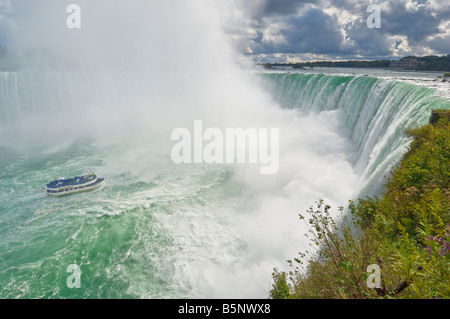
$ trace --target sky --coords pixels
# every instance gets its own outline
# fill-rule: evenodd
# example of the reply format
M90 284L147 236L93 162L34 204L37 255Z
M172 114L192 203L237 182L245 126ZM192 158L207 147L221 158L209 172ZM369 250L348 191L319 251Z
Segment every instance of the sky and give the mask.
M239 3L244 14L234 16L234 23L228 24L228 33L232 35L236 46L243 52L262 62L265 60L279 62L318 60L375 59L394 59L410 55L420 56L433 54L440 55L450 53L450 1L446 0L362 0L263 0L247 1L243 0ZM367 20L373 11L367 12L370 3L378 5L380 9L380 28L368 28Z
M450 53L450 0L362 0L215 0L220 8L223 29L236 51L258 62L295 62L317 60L382 59L394 59L410 55L441 55ZM10 41L5 30L16 22L17 7L27 2L26 0L0 0L0 44L7 45ZM367 11L369 4L376 4L380 9L380 28L369 28L366 21L372 13Z

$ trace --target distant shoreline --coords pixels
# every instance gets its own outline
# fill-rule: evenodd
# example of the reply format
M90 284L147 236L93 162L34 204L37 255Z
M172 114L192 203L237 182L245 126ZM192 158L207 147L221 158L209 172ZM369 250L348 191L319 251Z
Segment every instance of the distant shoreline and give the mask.
M291 67L294 69L299 69L320 67L341 68L359 68L378 69L416 71L429 71L446 72L450 71L450 54L440 56L428 56L420 57L410 56L402 58L399 60L357 60L335 61L319 61L295 63L260 63L263 67L267 69L283 67Z

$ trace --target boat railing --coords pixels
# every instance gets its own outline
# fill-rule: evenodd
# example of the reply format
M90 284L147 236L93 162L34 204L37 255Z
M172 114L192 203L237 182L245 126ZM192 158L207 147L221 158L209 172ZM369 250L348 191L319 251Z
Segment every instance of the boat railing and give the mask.
M96 175L89 175L88 177L86 176L79 176L66 180L57 180L50 182L47 186L47 187L52 188L57 188L62 187L79 185L84 184L93 180L96 178Z

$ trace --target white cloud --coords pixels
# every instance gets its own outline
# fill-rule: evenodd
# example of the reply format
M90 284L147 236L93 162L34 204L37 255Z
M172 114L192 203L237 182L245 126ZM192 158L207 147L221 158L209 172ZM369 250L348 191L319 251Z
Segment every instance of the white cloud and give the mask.
M221 0L214 3L220 7L220 22L225 32L229 35L228 39L240 53L252 55L265 54L264 57L272 56L276 53L291 54L314 54L332 58L338 56L349 57L389 57L414 54L418 55L423 53L440 54L449 53L450 4L449 0L399 0L395 1L381 0L375 2L381 6L381 29L375 30L368 29L365 22L369 14L366 9L373 0ZM45 41L65 37L63 29L58 34L52 26L55 20L42 15L42 24L35 33L25 32L33 37L16 37L15 41L21 39L28 43ZM10 30L13 25L14 7L35 1L14 2L10 0L0 0L0 30ZM0 31L0 44L5 37L5 31ZM45 34L51 34L58 37L48 38Z
M259 1L253 8L242 6L239 23L234 27L246 31L241 33L239 41L247 53L252 51L254 55L265 54L259 57L264 59L271 58L278 61L280 57L275 57L274 53L285 53L285 59L297 59L299 55L306 57L308 53L325 56L330 59L337 57L358 58L388 58L405 55L446 54L449 50L449 39L450 3L446 0L401 0L395 1L381 0L377 2L381 9L381 29L369 29L365 23L368 16L367 7L373 0L335 0L299 1L266 0L266 2ZM246 9L255 11L245 13Z
M0 0L0 14L5 15L11 14L13 12L13 8L12 4L10 0Z

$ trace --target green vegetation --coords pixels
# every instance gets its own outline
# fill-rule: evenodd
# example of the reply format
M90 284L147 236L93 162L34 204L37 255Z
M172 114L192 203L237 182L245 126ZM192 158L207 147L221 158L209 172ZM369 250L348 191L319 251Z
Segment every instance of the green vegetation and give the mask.
M449 71L450 69L450 54L446 54L448 55L440 56L430 56L418 57L417 60L423 62L425 63L420 65L415 68L416 70L437 71Z
M276 299L330 298L334 299L349 298L450 298L450 276L449 272L450 246L450 129L448 117L441 117L435 124L406 130L406 134L413 138L410 149L388 179L382 194L379 198L368 198L349 203L348 214L343 207L338 209L340 216L336 217L333 209L321 200L310 208L305 216L300 215L301 221L305 223L309 230L307 236L311 245L316 253L300 253L298 257L288 262L292 270L286 273L275 269L272 276L273 282L270 297ZM381 281L376 287L370 288L372 271L368 271L368 265L379 265Z
M347 68L345 67L352 68L388 68L390 64L391 60L376 60L372 61L362 60L358 60L354 61L322 61L312 62L298 63L291 66L295 69L307 67L338 67Z

